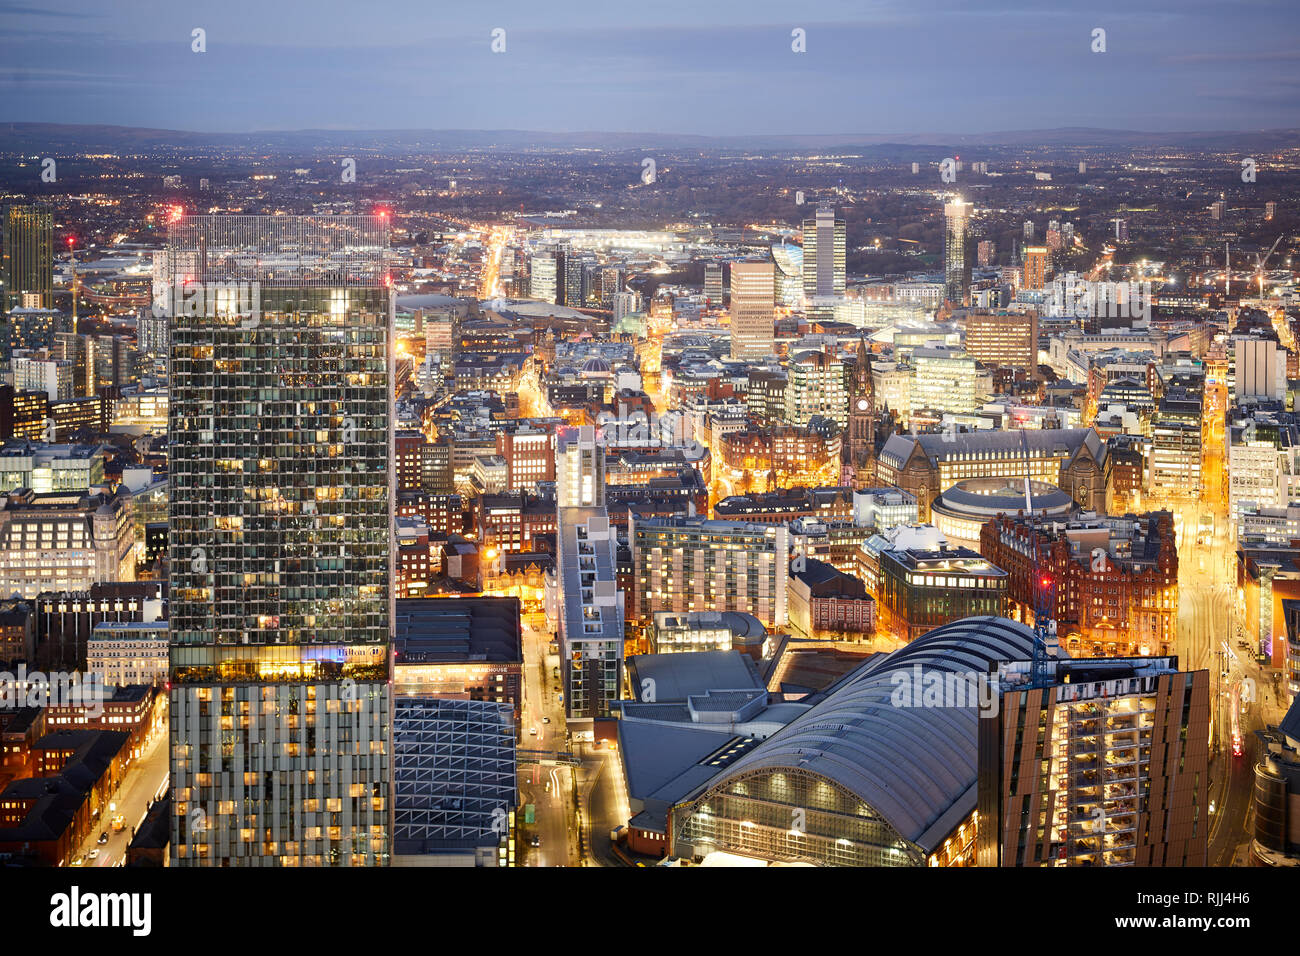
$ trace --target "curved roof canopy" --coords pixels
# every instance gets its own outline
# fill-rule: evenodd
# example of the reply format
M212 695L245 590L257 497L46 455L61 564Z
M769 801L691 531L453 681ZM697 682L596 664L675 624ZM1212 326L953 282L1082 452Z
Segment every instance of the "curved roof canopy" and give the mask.
M986 674L996 662L1031 659L1034 639L1032 629L1006 618L985 616L966 618L935 629L899 651L871 659L826 691L822 700L695 792L697 796L725 785L730 779L759 770L804 770L831 780L879 812L901 837L929 852L976 805L978 701L970 699L966 706L920 706L920 688L914 687L916 706L895 706L895 691L921 674ZM941 832L928 832L941 820L948 824Z

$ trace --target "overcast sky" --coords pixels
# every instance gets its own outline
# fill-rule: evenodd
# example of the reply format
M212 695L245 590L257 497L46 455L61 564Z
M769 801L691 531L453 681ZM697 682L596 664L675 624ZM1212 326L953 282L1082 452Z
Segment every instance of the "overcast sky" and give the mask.
M0 0L0 121L97 123L204 131L419 128L637 131L711 134L980 132L1077 126L1158 131L1300 127L1300 2L1289 0L650 0L468 0L220 0L208 4L161 0ZM194 28L206 30L206 53L191 52ZM792 52L791 30L806 31L806 53ZM493 29L505 29L505 53L491 52ZM1105 29L1106 53L1091 52L1095 28Z

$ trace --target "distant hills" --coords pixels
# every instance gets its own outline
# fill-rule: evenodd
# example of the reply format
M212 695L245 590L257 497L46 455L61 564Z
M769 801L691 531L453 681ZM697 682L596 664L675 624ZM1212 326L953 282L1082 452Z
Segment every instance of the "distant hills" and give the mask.
M733 149L794 150L866 147L932 148L991 147L1007 148L1114 149L1174 148L1214 151L1253 151L1300 147L1300 129L1234 131L1151 132L1074 127L1039 130L1017 130L970 134L927 133L915 134L849 134L718 136L591 131L555 132L516 130L307 130L236 133L213 133L116 126L12 122L0 124L0 152L43 153L101 151L117 153L150 153L192 149L251 148L288 153L345 147L370 148L451 149L597 148L615 150L656 147L662 149Z

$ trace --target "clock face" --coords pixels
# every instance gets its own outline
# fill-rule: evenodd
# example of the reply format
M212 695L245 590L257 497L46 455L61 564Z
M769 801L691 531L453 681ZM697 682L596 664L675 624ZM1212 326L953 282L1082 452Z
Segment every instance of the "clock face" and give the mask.
M861 411L865 411L868 406L868 401L864 398L860 398L857 403L857 408Z

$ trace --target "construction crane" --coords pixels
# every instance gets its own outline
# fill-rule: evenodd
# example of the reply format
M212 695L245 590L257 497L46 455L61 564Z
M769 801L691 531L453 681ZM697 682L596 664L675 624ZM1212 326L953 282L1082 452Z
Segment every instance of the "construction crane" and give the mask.
M1263 298L1264 269L1268 261L1280 243L1283 236L1279 235L1268 251L1261 260L1258 254L1256 255L1257 263L1257 276L1260 298Z

